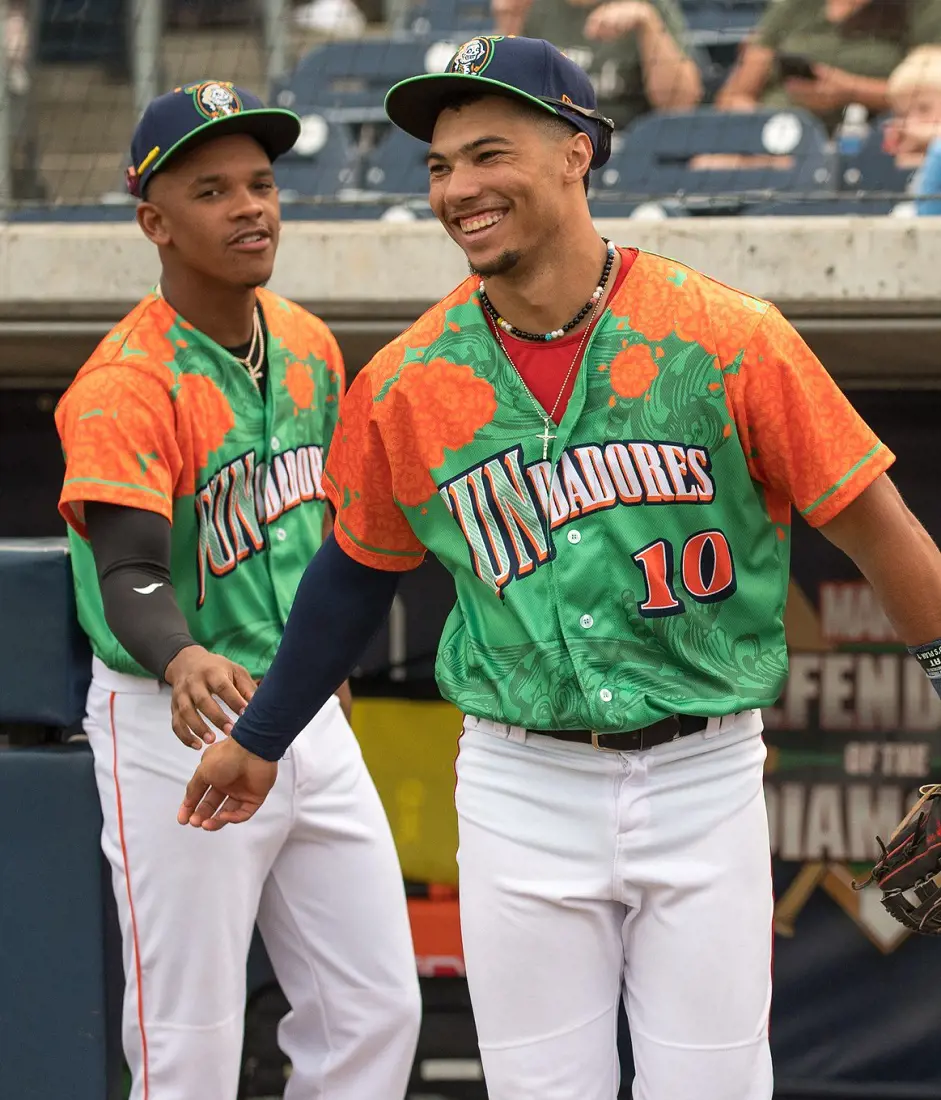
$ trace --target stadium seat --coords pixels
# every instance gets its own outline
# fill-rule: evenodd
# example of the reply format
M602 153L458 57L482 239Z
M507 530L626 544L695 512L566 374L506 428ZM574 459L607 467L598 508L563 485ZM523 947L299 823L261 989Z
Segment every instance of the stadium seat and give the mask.
M384 131L375 147L367 157L364 175L364 183L368 188L394 195L426 198L428 190L429 176L426 158L428 146L390 124Z
M59 0L55 3L30 4L35 36L35 59L40 65L76 64L107 65L115 75L130 75L129 33L130 7L122 0Z
M749 202L770 201L778 192L807 195L835 192L837 168L823 125L807 112L796 110L728 114L705 108L692 112L652 114L639 119L621 135L609 163L592 177L597 192L616 194L622 202L640 203L647 200L676 199L691 211L707 213L739 213ZM718 168L691 167L692 159L705 154L788 158L780 167L764 164Z
M405 16L403 30L412 35L422 38L435 35L455 36L458 46L465 40L480 34L489 34L494 32L494 23L489 0L421 0Z
M765 0L682 0L682 9L692 40L698 44L705 45L732 43L736 45L744 40L759 21L766 7Z
M399 80L419 73L441 69L456 47L446 46L444 60L437 63L442 53L438 43L422 40L366 39L325 43L316 47L303 57L275 95L276 103L302 114L313 108L329 121L350 123L387 122L383 102L388 89Z
M688 27L688 44L692 49L703 73L706 102L710 102L735 63L741 46L763 15L767 0L682 0L682 11Z
M331 197L359 186L361 170L359 152L346 127L338 123L332 123L316 111L299 112L301 119L301 133L293 149L275 162L274 168L282 203L289 203L305 197Z

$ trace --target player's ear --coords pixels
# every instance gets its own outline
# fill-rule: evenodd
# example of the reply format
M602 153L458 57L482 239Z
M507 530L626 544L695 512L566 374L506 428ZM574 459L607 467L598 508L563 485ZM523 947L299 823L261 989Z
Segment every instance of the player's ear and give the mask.
M165 246L170 243L170 233L162 210L155 204L144 200L139 203L136 214L138 223L145 236L154 244L159 247Z
M574 181L581 181L589 169L594 154L590 138L584 132L579 132L573 136L567 151L565 170L565 177Z

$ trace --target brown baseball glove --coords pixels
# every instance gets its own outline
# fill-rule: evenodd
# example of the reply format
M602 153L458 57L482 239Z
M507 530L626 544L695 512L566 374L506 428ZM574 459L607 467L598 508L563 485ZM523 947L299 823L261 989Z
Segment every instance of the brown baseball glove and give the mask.
M882 903L891 916L913 932L931 935L941 935L941 784L921 786L919 799L892 833L887 844L877 837L882 853L867 878L859 883L853 882L854 889L862 889L874 882L882 892Z

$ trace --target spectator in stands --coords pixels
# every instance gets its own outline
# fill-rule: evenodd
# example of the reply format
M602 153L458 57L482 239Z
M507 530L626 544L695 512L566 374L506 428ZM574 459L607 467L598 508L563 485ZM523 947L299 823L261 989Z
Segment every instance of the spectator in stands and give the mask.
M884 128L884 149L894 157L898 168L916 168L921 165L933 140L941 136L941 45L918 47L893 71L887 83L887 93L892 115Z
M0 50L0 80L6 80L10 114L10 161L12 168L12 198L19 200L39 200L45 198L45 189L38 175L36 139L29 122L29 109L31 42L29 15L27 0L8 0L4 24L0 29L2 33L2 46Z
M30 53L30 38L25 0L14 0L6 5L7 12L4 30L4 45L6 76L9 91L14 100L24 99L29 89L29 79L28 64Z
M888 82L888 94L892 115L885 125L883 133L883 149L893 157L896 167L915 170L906 189L911 196L910 200L895 207L893 215L941 215L941 198L932 196L941 196L941 45L918 47L893 71Z
M728 110L753 110L756 106L803 107L819 117L832 132L838 126L845 108L852 103L862 104L872 117L886 111L889 105L887 86L888 77L912 49L922 44L941 43L941 0L774 0L716 98L716 107ZM800 58L809 63L812 78L791 75L800 68Z
M700 70L686 48L687 27L678 0L538 0L490 0L498 34L522 34L551 41L587 72L596 90L599 110L612 119L619 130L650 110L687 110L701 102L703 91Z

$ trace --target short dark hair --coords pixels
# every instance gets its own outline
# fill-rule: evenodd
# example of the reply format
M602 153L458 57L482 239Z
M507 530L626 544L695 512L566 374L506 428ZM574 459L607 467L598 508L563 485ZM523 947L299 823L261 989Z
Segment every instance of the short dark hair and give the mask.
M516 96L507 95L502 97L511 101L520 112L528 116L548 135L559 141L564 140L581 131L562 116L544 110ZM476 103L490 95L499 95L499 92L461 91L448 96L443 102L441 110L457 110ZM589 190L590 169L582 178L586 194Z

